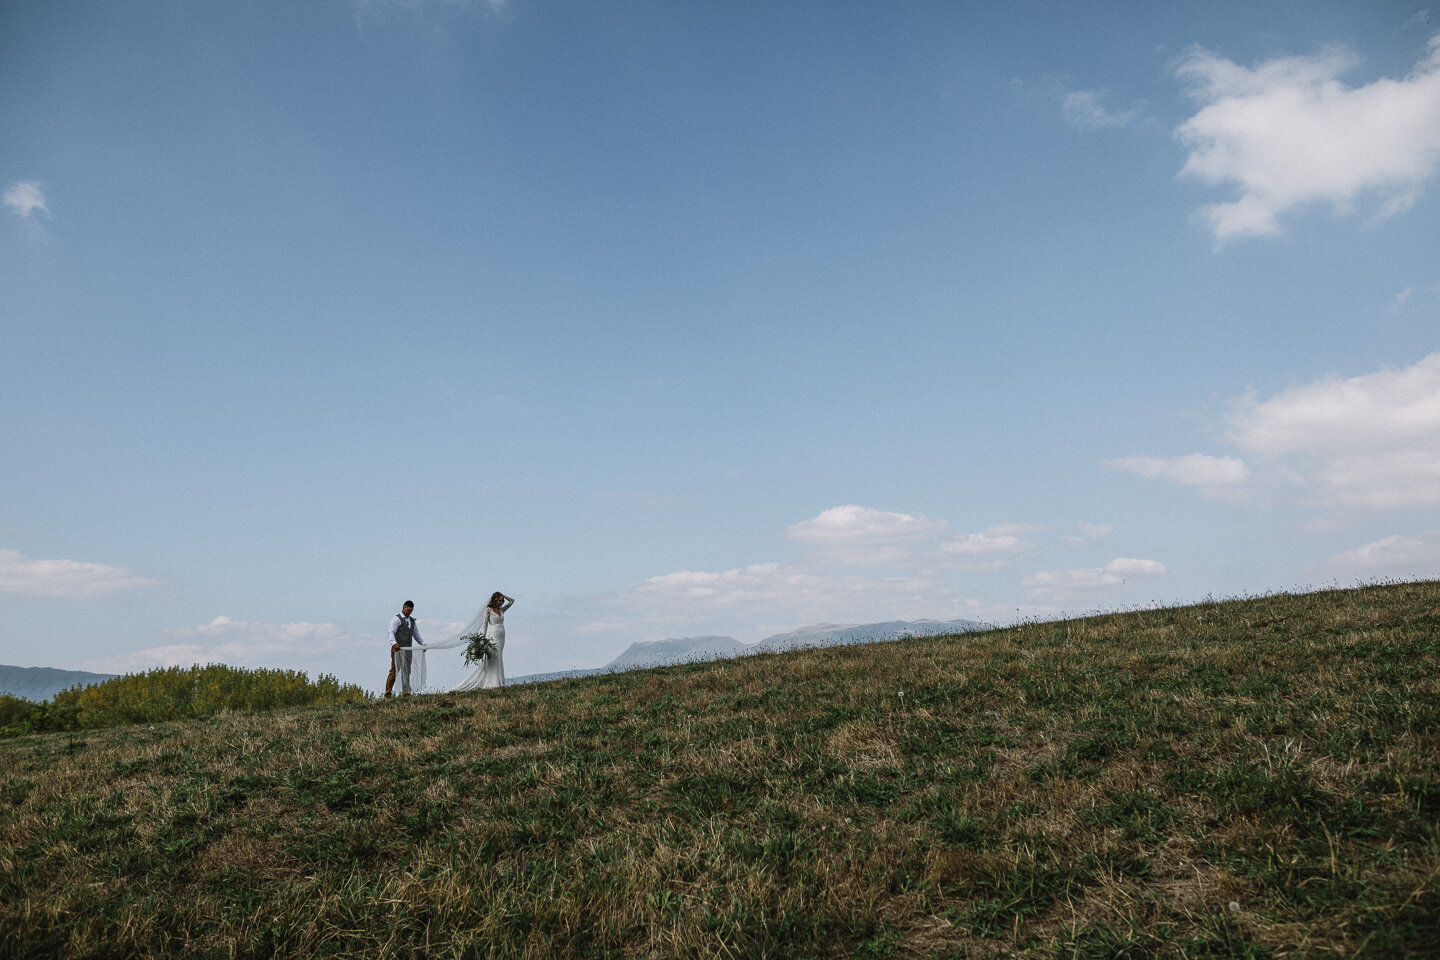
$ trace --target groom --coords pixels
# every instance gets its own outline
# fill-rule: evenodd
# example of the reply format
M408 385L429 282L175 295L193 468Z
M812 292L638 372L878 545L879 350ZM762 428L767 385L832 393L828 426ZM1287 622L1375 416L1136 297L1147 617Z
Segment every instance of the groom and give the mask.
M401 677L401 695L409 695L411 691L412 642L423 647L424 642L420 635L412 614L414 607L413 601L406 600L401 609L401 613L392 618L389 631L391 643L391 666L386 680L384 698L390 698L398 670Z

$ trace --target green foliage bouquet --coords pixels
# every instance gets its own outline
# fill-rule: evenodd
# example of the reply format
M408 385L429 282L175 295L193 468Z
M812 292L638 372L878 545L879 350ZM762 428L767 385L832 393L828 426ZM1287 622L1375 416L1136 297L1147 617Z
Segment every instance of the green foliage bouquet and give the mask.
M468 666L475 663L485 663L495 651L495 643L482 633L476 632L464 635L460 639L466 642L464 657L464 664Z

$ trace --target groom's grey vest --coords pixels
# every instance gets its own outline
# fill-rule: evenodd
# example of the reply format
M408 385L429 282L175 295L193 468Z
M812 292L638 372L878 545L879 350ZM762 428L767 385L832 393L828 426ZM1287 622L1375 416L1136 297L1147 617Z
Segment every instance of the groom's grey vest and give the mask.
M413 635L414 631L413 619L400 614L400 622L395 631L395 641L403 648L407 648L412 646Z

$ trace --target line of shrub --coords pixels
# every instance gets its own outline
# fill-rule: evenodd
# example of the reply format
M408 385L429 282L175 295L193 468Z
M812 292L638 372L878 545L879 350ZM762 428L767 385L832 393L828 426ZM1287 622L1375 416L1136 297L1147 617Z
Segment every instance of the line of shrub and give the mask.
M278 669L244 669L218 664L203 666L157 668L140 674L129 674L89 686L78 685L58 693L49 702L39 703L0 694L0 739L33 733L58 732L131 724L205 718L226 710L265 711L283 707L364 700L370 696L355 684L345 684L325 673L312 682L303 672Z

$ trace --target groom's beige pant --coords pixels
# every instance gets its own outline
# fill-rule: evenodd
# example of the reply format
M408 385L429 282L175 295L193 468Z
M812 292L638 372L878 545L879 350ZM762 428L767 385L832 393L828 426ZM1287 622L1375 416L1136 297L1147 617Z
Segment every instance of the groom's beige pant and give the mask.
M385 686L385 697L391 696L398 669L401 677L401 693L408 696L411 692L411 676L412 650L408 648L400 648L397 643L391 647L391 663Z

